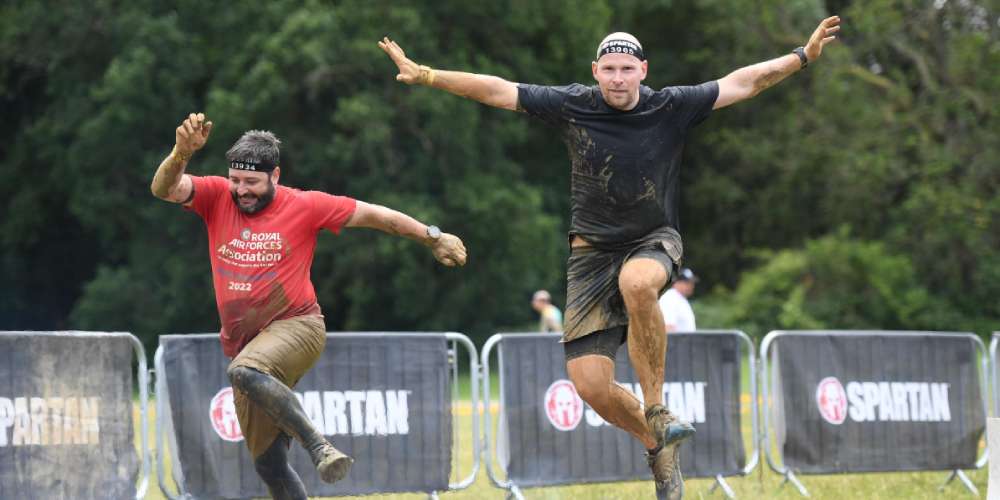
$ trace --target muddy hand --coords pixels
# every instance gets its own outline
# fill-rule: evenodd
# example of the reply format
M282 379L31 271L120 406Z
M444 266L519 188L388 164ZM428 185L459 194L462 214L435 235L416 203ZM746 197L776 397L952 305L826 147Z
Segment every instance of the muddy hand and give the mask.
M212 121L206 121L204 113L191 113L187 119L175 130L175 142L177 150L183 154L190 155L204 146L207 141L213 125Z
M463 242L456 236L445 232L437 242L432 249L433 254L436 259L443 264L450 267L456 266L463 266L466 262L467 254Z

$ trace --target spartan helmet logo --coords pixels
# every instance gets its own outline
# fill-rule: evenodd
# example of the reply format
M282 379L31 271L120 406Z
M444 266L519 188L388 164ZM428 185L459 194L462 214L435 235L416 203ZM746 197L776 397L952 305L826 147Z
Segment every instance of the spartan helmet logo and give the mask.
M816 396L817 405L821 416L828 422L835 425L840 425L845 421L847 413L847 400L845 391L842 385L836 377L827 377L822 380L817 387Z
M571 382L564 379L553 382L547 390L544 397L544 407L549 420L556 429L563 431L571 431L577 427L583 416L583 403Z
M211 399L209 416L213 428L220 438L226 441L235 442L242 441L244 437L240 428L235 409L233 397L233 391L231 387L224 387Z

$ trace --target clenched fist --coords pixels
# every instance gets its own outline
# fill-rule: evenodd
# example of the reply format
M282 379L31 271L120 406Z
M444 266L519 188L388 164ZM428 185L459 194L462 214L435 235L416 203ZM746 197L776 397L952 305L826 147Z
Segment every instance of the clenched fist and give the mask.
M431 248L434 256L439 262L449 267L458 266L463 266L466 262L467 254L463 242L456 236L452 234L443 233Z

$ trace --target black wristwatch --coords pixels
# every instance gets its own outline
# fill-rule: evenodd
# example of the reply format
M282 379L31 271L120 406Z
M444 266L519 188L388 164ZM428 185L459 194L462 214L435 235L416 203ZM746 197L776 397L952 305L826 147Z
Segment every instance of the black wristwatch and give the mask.
M437 226L429 225L426 229L426 236L430 239L432 243L437 241L441 238L442 234L441 230Z
M808 65L809 61L805 53L804 47L799 46L792 51L799 57L801 64L801 69L805 69Z

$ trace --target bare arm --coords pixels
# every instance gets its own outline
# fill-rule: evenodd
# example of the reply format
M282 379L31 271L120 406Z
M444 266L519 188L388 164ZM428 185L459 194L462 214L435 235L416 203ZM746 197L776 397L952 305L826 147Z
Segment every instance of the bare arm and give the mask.
M418 64L408 58L397 43L386 37L377 44L389 55L400 71L396 79L407 84L420 84L441 89L462 97L468 98L490 106L511 110L518 110L518 93L517 84L495 76L463 72L438 70Z
M191 156L179 152L176 148L162 161L154 176L151 185L151 192L158 198L175 203L183 203L189 201L194 186L189 176L184 172Z
M712 109L718 109L754 97L764 90L780 82L793 73L801 69L802 65L798 56L794 54L789 54L781 57L739 69L718 80L719 88L719 95ZM840 18L836 15L823 20L814 32L804 49L807 60L811 63L819 58L825 45L833 41L840 28Z
M431 248L436 260L447 266L464 265L467 257L466 250L461 240L452 234L443 233L439 239L430 238L427 233L428 226L405 214L383 206L358 201L355 211L344 225L348 227L365 227L379 230L386 233L407 238L421 243Z
M545 323L548 331L557 332L563 332L563 327L561 323L555 316L551 315L547 315L542 318Z
M196 114L192 113L175 131L175 145L172 151L161 163L155 174L151 184L151 192L158 198L171 202L189 204L193 196L193 184L189 175L183 173L194 152L204 146L212 127L212 122L205 122L205 115L200 113Z

